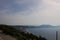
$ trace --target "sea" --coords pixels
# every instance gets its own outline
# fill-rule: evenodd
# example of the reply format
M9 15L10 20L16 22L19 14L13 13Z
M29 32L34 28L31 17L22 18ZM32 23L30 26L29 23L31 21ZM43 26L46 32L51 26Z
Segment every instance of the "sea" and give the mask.
M58 40L60 40L60 28L26 28L26 30L33 34L37 36L39 36L39 35L47 39L48 40L56 40L56 30L57 32L57 36Z

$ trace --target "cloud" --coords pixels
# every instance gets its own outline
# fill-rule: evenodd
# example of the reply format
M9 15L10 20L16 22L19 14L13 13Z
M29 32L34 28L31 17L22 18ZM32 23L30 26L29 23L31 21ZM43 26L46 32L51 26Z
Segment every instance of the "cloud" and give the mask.
M15 15L16 13L21 12L19 13L21 15L22 14L23 15L31 14L32 11L37 9L38 5L39 2L37 2L42 0L0 0L0 14L4 14L4 15L7 15L8 14L8 15L12 15L12 14ZM26 11L27 13L21 13ZM29 13L28 13L29 12Z
M15 14L16 12L22 12L23 11L29 10L31 8L35 7L36 5L35 3L36 1L33 0L0 0L0 11L8 10L6 11L6 13L3 14ZM0 13L1 15L2 13ZM8 11L9 10L9 11ZM20 13L21 14L21 13Z
M14 8L15 10L17 9L16 13L15 11L13 12L13 11L11 11L11 9L5 9L5 10L0 11L0 13L3 13L3 14L0 15L0 19L1 19L0 23L4 23L4 24L11 24L11 25L14 25L17 24L17 25L41 25L42 24L60 25L60 1L59 0L15 0L14 3L15 6L17 5L18 6L18 8L16 8L16 7ZM7 13L7 14L4 14L4 13ZM7 12L9 12L9 14ZM14 6L12 7L13 8ZM24 8L24 7L26 7ZM15 4L16 4L16 5ZM16 8L16 9L15 8ZM8 15L7 15L8 14ZM11 15L10 14L11 14ZM13 14L13 15L12 15ZM1 16L2 15L2 16Z

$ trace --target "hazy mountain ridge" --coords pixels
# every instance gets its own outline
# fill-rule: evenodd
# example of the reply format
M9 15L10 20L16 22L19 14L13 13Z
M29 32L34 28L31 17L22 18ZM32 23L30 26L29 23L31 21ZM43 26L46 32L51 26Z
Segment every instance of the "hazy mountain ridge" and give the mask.
M57 26L47 25L41 25L37 27L42 28L53 28Z
M24 28L60 28L60 26L56 26L50 25L46 25L34 26L30 26L24 25L26 26L22 25L17 26L19 25L13 27L19 28L23 27Z
M23 28L21 29L28 28L60 28L60 26L59 26L47 25L41 24L43 25L37 26L30 25L32 26L28 25L12 25L14 26L10 25L8 25L13 27L17 29Z

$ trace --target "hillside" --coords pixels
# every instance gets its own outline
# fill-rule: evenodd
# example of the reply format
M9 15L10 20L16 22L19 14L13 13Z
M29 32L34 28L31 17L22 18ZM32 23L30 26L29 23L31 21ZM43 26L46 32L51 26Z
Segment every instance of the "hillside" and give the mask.
M0 40L17 40L17 39L9 35L7 35L0 33Z
M15 29L14 27L8 25L0 25L0 30L2 30L0 31L1 33L5 34L5 36L10 35L11 37L16 38L17 40L47 40L44 37L41 37L41 36L37 37L36 35L33 34L28 32L27 33L21 30L17 30L17 29ZM1 37L4 36L2 35ZM2 31L2 32L1 31ZM9 39L9 38L8 39Z

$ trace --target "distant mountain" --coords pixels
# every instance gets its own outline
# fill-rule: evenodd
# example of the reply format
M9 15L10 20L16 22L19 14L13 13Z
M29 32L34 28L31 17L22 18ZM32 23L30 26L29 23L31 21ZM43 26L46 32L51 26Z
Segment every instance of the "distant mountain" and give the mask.
M17 25L12 27L19 29L22 28L22 29L27 28L60 28L60 26L56 26L50 25L43 25L37 26L33 26L21 25Z
M41 25L37 27L40 28L60 28L60 26L56 26L48 25Z
M12 25L14 26L10 25L8 25L13 27L15 27L13 28L20 29L31 28L60 28L60 26L56 26L50 25L43 25L45 24L39 26L27 25Z
M41 25L37 27L42 28L50 28L55 26L49 25Z

